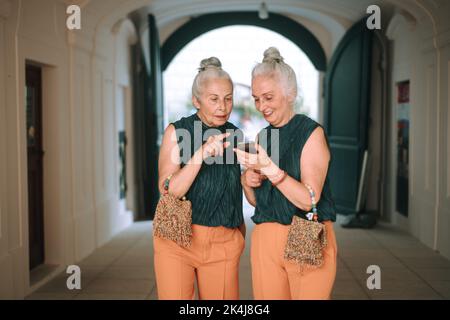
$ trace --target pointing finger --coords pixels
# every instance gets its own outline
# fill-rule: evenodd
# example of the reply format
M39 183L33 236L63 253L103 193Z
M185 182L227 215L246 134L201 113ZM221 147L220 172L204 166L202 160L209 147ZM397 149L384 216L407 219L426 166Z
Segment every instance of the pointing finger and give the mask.
M230 136L231 133L229 132L225 133L224 133L214 136L215 138L216 139L220 141Z

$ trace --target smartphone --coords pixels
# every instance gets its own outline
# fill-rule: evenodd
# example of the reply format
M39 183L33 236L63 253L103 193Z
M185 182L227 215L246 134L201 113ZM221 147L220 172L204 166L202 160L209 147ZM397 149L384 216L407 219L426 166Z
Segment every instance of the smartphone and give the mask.
M253 142L247 142L243 143L238 143L237 148L240 150L244 151L248 153L255 154L257 154L257 149L256 151L255 143Z

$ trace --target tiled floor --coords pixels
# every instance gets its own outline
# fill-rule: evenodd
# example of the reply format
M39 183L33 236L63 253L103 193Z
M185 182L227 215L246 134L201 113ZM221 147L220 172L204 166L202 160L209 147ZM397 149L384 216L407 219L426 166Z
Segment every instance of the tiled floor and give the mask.
M338 247L338 265L337 276L333 292L333 299L450 299L450 261L424 246L417 240L405 233L385 224L378 224L376 228L371 230L353 229L344 229L335 224ZM79 263L82 275L81 290L67 290L66 283L68 275L64 272L26 298L29 299L157 299L153 267L151 222L138 222L115 237L108 243ZM247 238L246 249L241 259L240 270L240 287L241 299L252 299L249 253L249 235ZM366 285L369 275L366 271L369 265L378 265L381 270L381 289L369 290ZM247 221L248 235L251 233L252 221Z

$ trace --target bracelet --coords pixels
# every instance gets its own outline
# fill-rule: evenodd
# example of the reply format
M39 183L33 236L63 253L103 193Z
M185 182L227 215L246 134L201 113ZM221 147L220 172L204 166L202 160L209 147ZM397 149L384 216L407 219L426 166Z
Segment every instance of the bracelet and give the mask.
M275 180L281 176L282 171L280 168L275 174L267 175L267 177L268 177L270 181Z
M318 217L316 203L315 195L314 191L311 186L305 183L303 183L308 190L311 200L311 204L312 212L307 213L307 217L311 222L311 220L318 221Z
M266 174L266 176L270 181L279 179L283 174L283 170L279 168L276 169L278 169L276 173L274 174ZM260 173L262 173L260 169L259 172Z
M272 186L276 186L282 182L287 176L287 172L283 170L279 170L281 171L274 177L273 176L271 180ZM273 178L274 181L272 181Z

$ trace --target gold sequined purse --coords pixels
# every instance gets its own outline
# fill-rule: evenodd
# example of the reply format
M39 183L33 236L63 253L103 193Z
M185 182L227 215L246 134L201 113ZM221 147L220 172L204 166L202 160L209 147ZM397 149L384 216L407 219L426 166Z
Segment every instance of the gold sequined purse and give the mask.
M295 216L293 218L289 229L287 242L285 247L284 258L291 261L295 262L303 268L318 268L322 266L324 261L323 249L327 246L327 235L325 225L322 223L318 222L317 210L315 200L314 192L310 186L305 184L310 194L312 202L312 212L308 213L307 216L308 220Z
M288 238L284 254L285 259L293 261L303 267L316 268L321 267L324 261L323 250L327 244L326 230L324 224L315 221L311 221L295 216L294 216L288 232Z
M183 247L188 247L191 245L192 231L192 203L183 196L183 199L179 199L168 193L168 189L171 176L169 176L165 181L164 190L164 194L162 194L157 205L153 225L154 235L164 239L170 240Z

